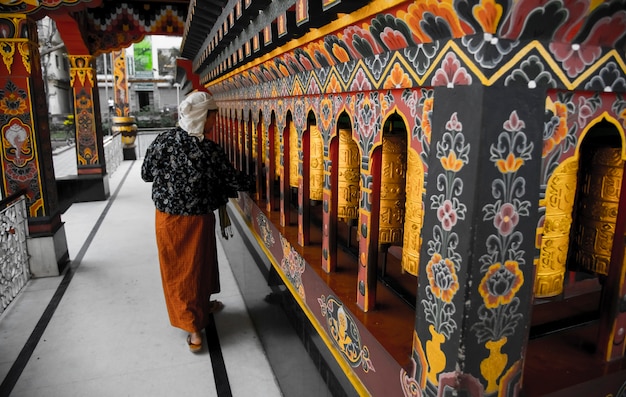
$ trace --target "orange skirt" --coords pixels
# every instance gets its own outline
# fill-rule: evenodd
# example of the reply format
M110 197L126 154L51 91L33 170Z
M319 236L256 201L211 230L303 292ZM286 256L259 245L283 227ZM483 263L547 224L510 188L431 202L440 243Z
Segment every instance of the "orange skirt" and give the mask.
M156 210L156 236L165 301L172 326L182 329L188 332L200 332L207 324L209 312L210 295L220 291L219 276L217 258L214 214L186 216L169 214Z

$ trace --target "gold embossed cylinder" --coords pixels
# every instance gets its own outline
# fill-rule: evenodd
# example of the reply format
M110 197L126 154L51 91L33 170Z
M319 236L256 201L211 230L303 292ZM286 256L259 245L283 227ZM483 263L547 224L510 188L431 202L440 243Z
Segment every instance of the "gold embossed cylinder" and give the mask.
M320 132L316 125L311 125L310 128L310 199L321 201L323 197L324 163L323 158L323 140Z
M339 129L338 165L337 202L338 209L337 213L338 218L345 221L358 219L359 199L360 158L358 146L352 137L351 129Z
M282 169L280 160L281 152L281 139L280 134L277 128L274 128L274 143L275 165L275 179L279 179L280 178L280 174Z
M253 123L251 123L251 131L252 151L252 156L254 160L254 162L256 162L258 158L258 126Z
M421 232L423 224L423 198L424 170L422 160L416 151L409 149L408 154L406 181L406 193L404 227L404 231L402 257L402 269L410 274L418 276L419 255L422 241L421 236Z
M294 123L290 123L289 132L289 167L290 177L289 182L291 187L298 188L298 165L299 159L298 138L297 131L295 127Z
M591 272L607 276L610 262L618 210L624 163L621 157L621 148L597 147L591 146L581 154L581 166L579 195L573 252L573 259L577 265Z
M135 122L135 118L132 116L123 117L115 116L112 119L112 133L121 133L122 137L121 138L122 143L125 148L134 148L138 130L138 128Z
M402 243L403 238L405 203L406 167L406 137L399 135L383 134L382 144L381 179L380 199L379 244L398 244Z
M550 297L558 295L563 292L563 285L570 243L570 232L572 225L572 214L577 184L578 162L574 157L566 160L557 167L548 181L545 200L541 200L540 205L545 207L545 214L541 237L539 260L537 264L534 291L535 297L540 298Z

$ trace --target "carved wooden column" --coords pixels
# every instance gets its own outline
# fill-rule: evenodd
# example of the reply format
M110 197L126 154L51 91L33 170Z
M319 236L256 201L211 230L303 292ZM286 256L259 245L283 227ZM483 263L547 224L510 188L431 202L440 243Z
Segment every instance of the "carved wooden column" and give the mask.
M3 60L0 64L0 119L2 180L0 188L4 197L24 190L27 198L30 237L28 241L31 273L34 277L58 275L68 258L68 251L64 227L61 221L57 189L54 172L47 107L41 69L37 38L37 30L35 22L23 14L0 14L3 36L0 40L0 52Z
M113 126L113 130L122 134L123 154L124 160L133 160L137 159L136 148L135 142L137 133L137 128L134 117L130 116L129 95L129 91L126 68L126 59L124 50L112 52L113 74L114 109Z
M323 221L322 248L322 268L328 273L335 272L337 265L338 203L338 195L339 159L338 152L339 138L338 135L331 139L328 150L324 155L324 180L323 203Z
M369 182L360 187L361 197L359 209L358 223L360 235L359 242L358 275L357 298L357 305L366 312L375 308L376 294L379 238L380 215L381 159L383 151L379 148L372 152L371 156L367 162L363 161L360 172L363 180Z
M276 174L278 171L278 166L276 163L276 157L277 155L275 142L278 133L274 119L272 117L272 121L270 124L265 126L267 132L266 153L266 167L265 165L266 173L266 210L269 212L276 210L275 199L275 184Z
M291 192L290 179L291 175L290 170L291 166L290 133L290 127L291 121L289 120L283 128L283 133L281 159L282 169L280 175L280 193L279 210L280 214L279 219L279 223L281 227L289 226L290 222L291 200Z
M298 192L298 244L301 246L306 246L310 244L310 185L310 144L311 126L309 125L304 133L300 134L301 138L301 143L300 172Z
M77 166L77 172L79 176L90 175L104 177L106 173L106 163L104 154L102 124L101 117L95 65L95 58L90 55L70 55L70 83L73 90L75 115ZM104 179L105 186L102 190L108 197L108 180Z
M517 396L520 388L533 299L534 261L538 255L534 238L537 224L543 137L543 118L539 117L545 106L545 92L538 90L478 86L478 87L435 88L431 148L426 189L423 241L420 256L413 358L417 366L413 378L426 396L435 396L447 389L470 396Z

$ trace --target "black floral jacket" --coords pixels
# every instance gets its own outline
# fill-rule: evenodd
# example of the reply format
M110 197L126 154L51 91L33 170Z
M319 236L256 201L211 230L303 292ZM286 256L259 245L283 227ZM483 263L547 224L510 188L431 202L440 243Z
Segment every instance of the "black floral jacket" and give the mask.
M187 132L178 127L158 135L148 148L142 165L141 174L143 180L147 182L153 182L152 191L152 198L157 209L163 212L178 215L197 215L206 214L213 211L226 203L229 197L236 197L238 191L245 191L250 189L252 184L250 178L234 169L221 147L214 142L206 139L202 141L188 135Z

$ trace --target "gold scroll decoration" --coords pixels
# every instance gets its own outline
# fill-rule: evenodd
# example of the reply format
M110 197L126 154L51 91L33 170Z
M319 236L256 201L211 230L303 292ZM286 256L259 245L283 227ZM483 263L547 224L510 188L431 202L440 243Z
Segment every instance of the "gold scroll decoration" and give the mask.
M575 158L569 158L560 164L549 179L546 189L546 198L540 202L540 206L545 206L545 217L542 234L539 259L537 267L534 293L537 298L556 296L562 292L568 254L570 229L572 224L572 213L576 191L578 164Z
M358 219L359 199L360 158L358 146L352 137L351 129L339 129L338 172L337 194L338 218L345 221Z
M406 138L402 135L398 135L384 134L382 141L381 181L380 196L380 225L379 244L398 244L402 243L403 238L405 203L406 165Z
M617 148L593 146L581 154L581 165L579 195L577 202L577 216L574 230L573 259L576 265L591 272L607 276L610 262L617 217L623 173L624 162L621 158L621 149Z
M323 140L320 132L317 126L311 125L310 128L310 199L321 201L323 197L324 168L323 153Z
M291 187L298 188L298 165L299 159L298 140L298 136L297 131L293 122L289 126L289 176L289 183Z
M404 226L404 234L402 256L402 269L410 274L418 276L419 255L422 241L421 234L424 214L423 207L423 201L424 171L422 161L420 157L416 151L408 149L408 158L406 180L406 194Z

